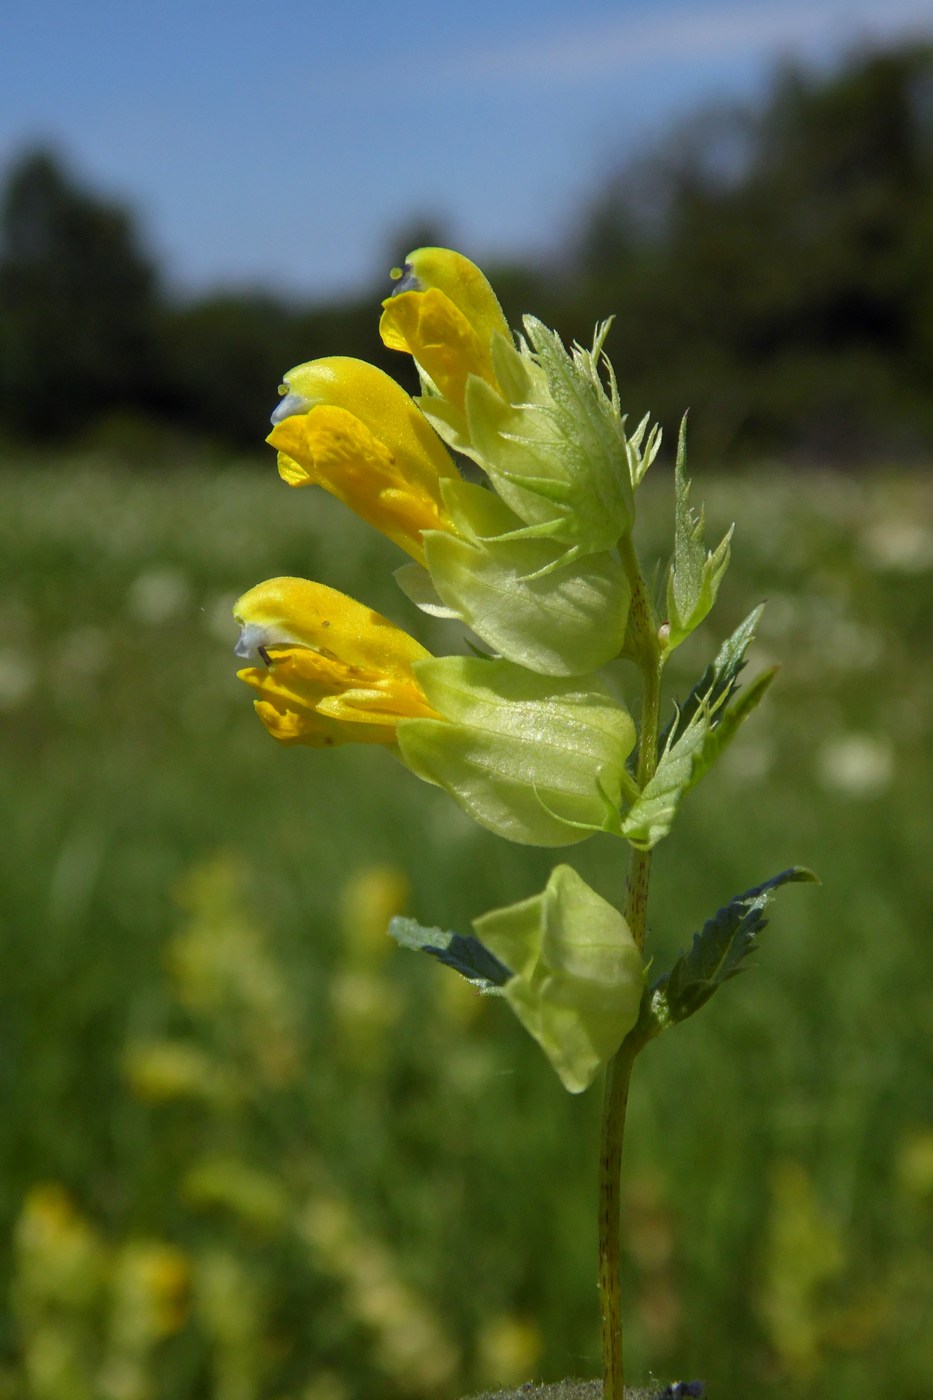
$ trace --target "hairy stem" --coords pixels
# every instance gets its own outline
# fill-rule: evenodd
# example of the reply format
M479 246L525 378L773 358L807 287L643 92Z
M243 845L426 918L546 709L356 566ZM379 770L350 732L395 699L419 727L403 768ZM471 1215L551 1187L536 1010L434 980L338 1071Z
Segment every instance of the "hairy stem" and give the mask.
M633 1063L645 1040L637 1026L628 1035L607 1067L604 1095L598 1187L599 1279L604 1400L623 1400L624 1378L619 1267L620 1243L620 1169L627 1103ZM630 633L643 681L643 691L637 773L638 785L644 787L656 768L660 709L660 684L662 665L653 610L629 539L623 544L622 555L632 586ZM643 950L647 925L650 852L632 851L623 912L639 951Z

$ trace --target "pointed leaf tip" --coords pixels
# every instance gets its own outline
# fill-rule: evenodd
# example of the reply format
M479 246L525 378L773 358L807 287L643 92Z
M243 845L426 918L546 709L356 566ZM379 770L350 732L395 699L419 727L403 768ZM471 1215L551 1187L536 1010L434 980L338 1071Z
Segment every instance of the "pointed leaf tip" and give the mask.
M691 948L679 958L670 971L655 982L650 991L651 1010L657 1032L694 1014L713 994L719 986L745 969L745 960L757 947L757 936L768 924L763 912L778 888L789 883L819 883L815 874L806 867L798 866L786 869L762 884L736 896L693 935Z
M402 947L427 952L445 965L452 968L485 992L496 993L514 974L474 936L423 926L413 919L403 916L394 916L390 922L387 933Z

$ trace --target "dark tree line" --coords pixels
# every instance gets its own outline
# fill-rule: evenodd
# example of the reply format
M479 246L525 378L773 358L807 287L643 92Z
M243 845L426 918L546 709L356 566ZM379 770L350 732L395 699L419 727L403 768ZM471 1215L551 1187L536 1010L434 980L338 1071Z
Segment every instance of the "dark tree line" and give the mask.
M513 323L530 308L570 338L588 339L594 322L612 311L617 319L608 346L633 415L651 409L670 429L690 406L695 455L724 460L768 452L849 465L869 458L928 459L933 447L933 46L914 45L855 57L831 75L788 66L759 107L708 110L639 162L614 171L579 214L575 231L553 263L488 268ZM296 307L270 295L231 291L179 305L171 301L127 211L83 189L49 152L26 154L8 174L0 208L0 434L28 442L75 440L117 417L238 448L260 442L276 385L287 366L324 354L355 354L403 374L401 358L381 349L376 332L378 301L388 286L381 268L371 288L350 304ZM386 263L428 236L413 232Z

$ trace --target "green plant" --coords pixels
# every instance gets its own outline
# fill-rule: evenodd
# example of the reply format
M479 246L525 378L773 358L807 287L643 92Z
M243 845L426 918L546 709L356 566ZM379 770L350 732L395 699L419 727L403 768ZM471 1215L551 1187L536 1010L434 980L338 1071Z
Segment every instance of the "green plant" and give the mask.
M397 294L385 301L381 332L387 345L413 355L424 391L416 402L373 366L336 357L297 367L286 375L270 441L278 450L280 475L292 486L321 485L401 546L413 560L396 574L404 593L423 610L467 625L483 645L471 655L435 657L389 620L325 585L294 578L275 578L246 593L236 606L244 680L258 692L256 711L271 734L283 743L327 747L351 741L386 746L421 779L442 788L476 821L503 838L531 846L564 847L604 831L626 842L632 851L621 909L611 905L566 864L555 866L543 892L477 917L468 936L398 917L389 926L398 943L428 952L488 993L502 996L544 1051L566 1089L577 1094L606 1072L599 1177L599 1275L605 1400L622 1400L623 1370L619 1275L620 1163L630 1080L635 1059L651 1040L695 1013L723 983L742 971L766 922L764 910L779 887L815 877L795 866L734 897L705 923L667 973L649 977L645 950L651 852L670 832L684 797L712 767L767 691L777 667L738 685L762 610L757 606L725 641L689 693L664 714L662 682L668 659L710 613L729 560L731 529L712 551L705 544L703 515L690 507L684 428L676 451L674 548L659 589L650 588L635 546L636 494L660 447L660 432L644 420L629 434L600 326L591 349L571 348L531 316L514 338L482 273L458 253L429 247L409 255ZM465 478L451 453L480 469L486 486ZM637 720L628 698L632 670L639 693Z

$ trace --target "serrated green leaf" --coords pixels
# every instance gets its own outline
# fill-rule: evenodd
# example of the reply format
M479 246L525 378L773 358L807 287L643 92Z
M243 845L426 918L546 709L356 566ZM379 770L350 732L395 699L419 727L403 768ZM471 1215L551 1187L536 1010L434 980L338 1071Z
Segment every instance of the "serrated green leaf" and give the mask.
M680 957L671 970L654 983L649 994L652 1016L658 1030L686 1019L701 1007L723 983L744 969L746 957L757 948L757 937L768 922L763 912L778 888L793 882L817 882L815 875L804 867L793 867L783 871L768 881L735 897L694 934L690 949Z
M694 767L711 725L708 710L700 709L675 743L662 754L655 773L622 821L622 835L638 850L651 850L670 830L680 802L689 786Z
M423 926L413 919L402 916L394 916L389 923L388 934L402 947L429 953L446 966L451 967L486 993L500 995L500 990L512 977L513 973L474 936Z
M759 675L737 698L726 704L727 692L714 701L710 696L700 700L688 723L679 732L672 731L654 774L622 821L622 833L636 849L650 850L669 832L682 799L709 770L735 736L741 724L759 703L779 669L774 666Z
M711 726L695 763L685 792L695 786L710 769L731 742L743 722L759 704L779 671L779 666L774 665L761 673L732 701L713 715Z
M660 736L658 747L659 754L677 740L704 703L714 710L713 723L717 723L716 708L734 693L738 676L746 664L746 652L755 636L765 604L759 604L723 644L719 652L682 704L678 706L676 715Z
M714 551L707 552L704 541L705 521L704 512L694 513L689 504L690 482L686 475L686 418L681 425L675 469L675 542L667 589L668 627L665 650L668 654L699 626L715 603L719 585L728 565L732 526Z

